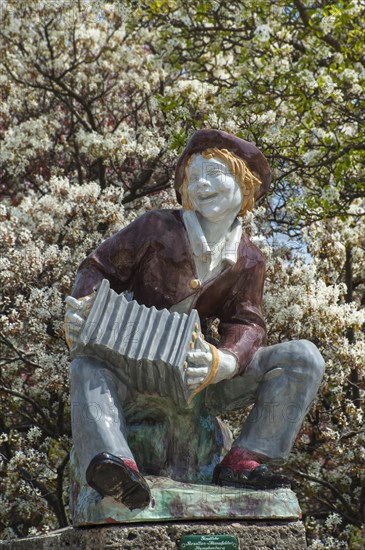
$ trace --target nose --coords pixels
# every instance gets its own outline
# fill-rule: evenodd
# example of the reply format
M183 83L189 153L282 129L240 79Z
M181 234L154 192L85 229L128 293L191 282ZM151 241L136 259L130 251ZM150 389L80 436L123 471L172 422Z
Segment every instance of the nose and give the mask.
M199 190L204 189L206 189L210 187L211 186L210 182L206 177L202 176L197 180L197 186Z

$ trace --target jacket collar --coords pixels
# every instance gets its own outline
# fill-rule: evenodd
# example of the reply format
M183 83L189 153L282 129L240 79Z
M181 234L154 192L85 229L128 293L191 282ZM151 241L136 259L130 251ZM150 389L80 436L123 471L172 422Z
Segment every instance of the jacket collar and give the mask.
M195 212L191 210L182 210L182 217L187 233L189 242L194 256L199 257L206 255L213 255L214 253L209 245ZM238 246L242 236L242 227L240 219L236 218L225 238L221 241L220 246L221 250L219 251L221 255L222 261L226 261L233 265L237 262Z

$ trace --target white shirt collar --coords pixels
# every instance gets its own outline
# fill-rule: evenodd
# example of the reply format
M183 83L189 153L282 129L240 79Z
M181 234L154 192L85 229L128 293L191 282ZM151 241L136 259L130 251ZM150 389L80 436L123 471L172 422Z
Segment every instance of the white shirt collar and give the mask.
M183 221L187 231L189 242L195 257L200 257L207 254L214 254L209 245L195 212L191 210L183 210ZM232 264L236 264L237 260L238 247L242 236L242 227L240 219L236 218L232 225L230 230L221 244L222 248L219 252L221 255L222 261L227 261Z

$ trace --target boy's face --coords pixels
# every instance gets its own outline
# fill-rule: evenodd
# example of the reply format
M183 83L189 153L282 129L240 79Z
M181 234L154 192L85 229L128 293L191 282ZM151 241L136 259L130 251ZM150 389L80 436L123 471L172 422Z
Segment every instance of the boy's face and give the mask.
M188 171L188 194L193 206L194 210L198 212L205 218L213 222L223 219L228 215L237 215L240 211L242 199L241 191L239 185L234 176L232 176L224 162L216 156L210 159L204 158L200 153L193 156Z

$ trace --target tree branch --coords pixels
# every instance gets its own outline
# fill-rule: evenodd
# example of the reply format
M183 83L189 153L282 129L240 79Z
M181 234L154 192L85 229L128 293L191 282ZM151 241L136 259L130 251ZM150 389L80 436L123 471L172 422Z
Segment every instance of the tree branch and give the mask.
M15 397L22 399L32 405L34 409L42 418L50 431L50 435L54 435L54 430L52 425L48 418L45 414L42 409L38 404L38 403L28 396L16 391L6 387L1 384L0 389L6 393ZM44 430L48 432L47 428Z
M11 349L15 352L19 359L26 364L32 366L32 367L41 369L44 368L40 365L29 360L27 356L34 355L33 353L27 354L23 351L16 348L14 344L2 333L0 333L0 337L3 342Z
M306 474L300 471L296 470L292 468L287 468L295 474L299 476L319 484L329 489L343 505L350 514L351 518L355 518L356 513L347 502L344 498L341 492L331 483L325 480L316 477L311 475ZM360 523L354 519L352 519L351 522L357 525L361 526L361 521Z

